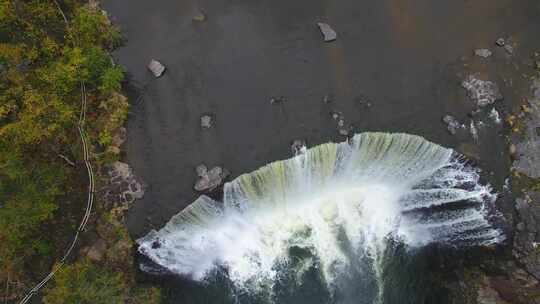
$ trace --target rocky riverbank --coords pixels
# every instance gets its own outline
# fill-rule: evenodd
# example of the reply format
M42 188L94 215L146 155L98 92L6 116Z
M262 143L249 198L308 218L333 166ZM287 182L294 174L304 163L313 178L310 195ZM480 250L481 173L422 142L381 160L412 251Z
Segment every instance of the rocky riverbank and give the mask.
M503 304L536 304L540 302L540 174L540 82L536 76L531 82L530 89L518 113L510 115L506 118L507 127L512 130L509 139L509 149L513 161L507 191L503 196L504 203L513 206L504 213L508 226L508 238L507 242L497 255L492 252L485 252L472 262L467 262L468 257L462 258L463 265L455 273L458 279L448 286L451 291L452 303Z

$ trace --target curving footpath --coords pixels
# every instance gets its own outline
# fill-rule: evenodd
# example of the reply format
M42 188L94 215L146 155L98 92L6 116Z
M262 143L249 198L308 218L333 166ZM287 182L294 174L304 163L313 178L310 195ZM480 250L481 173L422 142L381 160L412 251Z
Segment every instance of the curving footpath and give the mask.
M91 213L94 197L94 180L93 169L90 160L90 156L86 136L84 129L87 102L86 97L85 85L81 81L81 110L77 127L81 140L83 148L83 153L84 161L89 179L88 193L86 210L84 215L72 241L61 260L54 266L52 270L43 280L33 287L19 303L22 304L28 303L29 300L54 276L57 271L61 269L70 255L78 240L80 233L84 231Z

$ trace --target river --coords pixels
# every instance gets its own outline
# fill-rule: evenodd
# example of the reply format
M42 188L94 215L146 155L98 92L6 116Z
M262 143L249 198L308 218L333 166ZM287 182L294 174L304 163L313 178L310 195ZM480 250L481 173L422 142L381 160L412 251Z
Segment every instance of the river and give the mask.
M195 167L201 163L225 166L235 176L252 171L269 162L290 157L290 144L295 139L303 139L311 146L330 141L343 141L330 114L337 111L343 114L347 125L352 124L356 131L397 131L420 135L432 141L471 155L497 191L501 191L510 163L501 126L484 128L477 142L469 136L451 136L440 119L447 113L468 124L468 114L475 108L459 84L467 74L478 72L497 82L505 99L496 105L500 113L509 113L519 101L522 93L517 80L523 73L514 67L527 65L526 59L540 44L535 35L540 27L539 4L535 1L488 0L439 2L426 0L336 1L190 0L132 1L104 0L102 4L127 40L115 53L118 62L126 67L130 78L129 95L133 104L128 122L127 160L148 186L145 197L131 208L128 217L128 228L135 237L143 236L152 228L160 228L175 214L194 201L197 195L192 189L196 176ZM160 278L191 303L224 303L221 288L205 287L183 281L172 283L172 278ZM324 44L315 22L327 22L337 31L338 40ZM153 57L168 66L165 75L154 81L145 66ZM511 37L516 43L516 54L511 58L501 49L496 49L494 42L499 37ZM210 113L215 119L214 128L201 130L199 118ZM495 52L489 60L473 56L476 48L490 48ZM191 19L202 10L207 18L203 23ZM286 102L271 105L271 97L285 96ZM516 79L515 85L507 85L506 78ZM322 102L326 95L331 96L332 103ZM401 303L395 299L387 303Z

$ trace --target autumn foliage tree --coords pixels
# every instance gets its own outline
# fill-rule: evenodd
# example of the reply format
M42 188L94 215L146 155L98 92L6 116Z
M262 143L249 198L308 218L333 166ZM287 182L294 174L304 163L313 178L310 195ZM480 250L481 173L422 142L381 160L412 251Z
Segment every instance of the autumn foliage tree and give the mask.
M109 133L122 124L127 114L127 102L114 98L114 92L119 90L124 76L123 68L115 65L108 51L119 42L120 36L118 31L101 11L71 0L61 2L37 0L0 0L0 245L0 282L25 280L25 274L43 269L32 269L27 265L40 265L35 261L46 261L44 268L50 267L51 257L59 256L64 248L52 252L55 239L43 230L70 222L63 211L70 197L86 189L77 170L64 159L81 160L80 143L76 128L79 116L81 97L81 84L85 84L89 98L87 128L90 139L94 147L103 146L97 136L111 137ZM113 116L116 123L102 124ZM76 209L81 210L85 202L80 201L81 207ZM62 14L69 20L66 24Z

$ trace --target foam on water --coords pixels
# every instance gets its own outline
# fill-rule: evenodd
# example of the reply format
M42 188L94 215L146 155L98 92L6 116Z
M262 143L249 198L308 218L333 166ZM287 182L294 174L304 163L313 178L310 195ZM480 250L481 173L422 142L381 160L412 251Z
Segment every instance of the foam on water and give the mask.
M263 288L270 288L280 276L280 270L291 264L290 249L297 248L309 251L315 258L308 263L316 263L328 288L333 289L339 276L345 276L354 259L368 259L377 281L381 278L382 258L388 240L400 241L410 247L421 246L434 242L464 245L483 245L496 243L503 239L501 232L491 226L488 220L488 207L495 199L489 186L480 184L478 172L463 162L453 151L430 142L418 136L404 134L362 133L354 137L350 142L325 144L309 149L293 158L272 163L251 173L240 176L224 186L224 202L218 202L203 196L172 218L160 231L152 231L138 241L140 252L170 271L202 281L218 267L224 267L230 280L240 289L255 292ZM296 270L299 277L310 265L305 265ZM382 284L379 284L379 297L382 292Z

